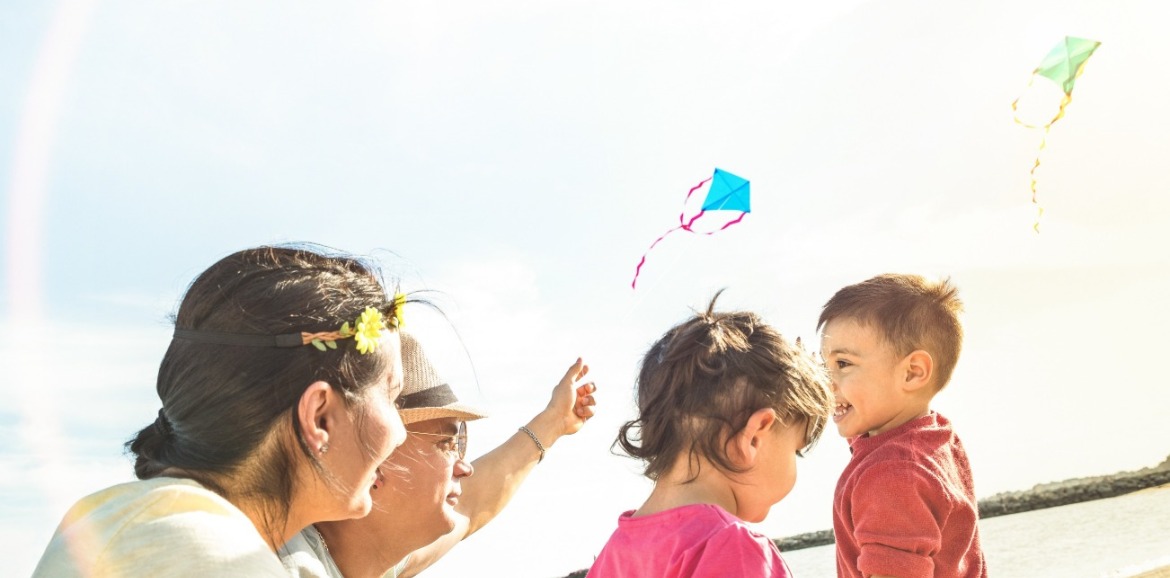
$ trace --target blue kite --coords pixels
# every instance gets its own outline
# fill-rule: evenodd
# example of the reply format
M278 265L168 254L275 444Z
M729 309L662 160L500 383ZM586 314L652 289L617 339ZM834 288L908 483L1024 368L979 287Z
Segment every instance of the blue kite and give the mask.
M670 229L651 244L637 266L631 287L635 289L639 274L649 252L670 233L679 230L683 230L693 233L710 235L727 228L741 221L750 211L750 181L716 167L713 175L690 189L684 201L684 210L679 216L679 226ZM732 218L717 228L709 231L695 231L693 227L698 220L709 212L724 212ZM687 203L695 192L707 186L707 191L699 211L691 217L687 218Z

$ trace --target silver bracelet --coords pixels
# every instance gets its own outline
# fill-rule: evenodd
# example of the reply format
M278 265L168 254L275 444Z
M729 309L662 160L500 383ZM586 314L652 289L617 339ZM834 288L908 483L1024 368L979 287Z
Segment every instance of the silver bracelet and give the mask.
M535 444L539 450L540 454L538 461L539 464L542 461L546 451L546 449L534 433L530 429L525 426L521 426L518 430L523 432L527 434L532 440Z

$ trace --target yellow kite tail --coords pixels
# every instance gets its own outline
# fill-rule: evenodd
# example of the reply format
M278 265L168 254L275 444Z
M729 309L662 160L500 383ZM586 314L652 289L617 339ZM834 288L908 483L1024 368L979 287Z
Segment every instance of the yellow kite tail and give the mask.
M1036 158L1029 172L1032 201L1037 207L1037 213L1033 228L1038 235L1040 220L1044 211L1043 207L1039 205L1037 198L1037 183L1036 172L1041 164L1041 156L1046 147L1046 141L1052 125L1064 116L1066 108L1071 102L1071 91L1064 93L1057 112L1054 117L1042 125L1032 125L1021 120L1018 115L1018 105L1020 98L1012 102L1013 120L1018 124L1030 129L1043 128L1044 133L1038 149ZM1074 79L1080 77L1084 70L1087 60L1079 65L1073 76ZM1037 68L1029 80L1025 93L1031 88L1039 71Z
M1031 125L1020 120L1018 116L1013 114L1013 119L1017 124L1031 129L1042 128L1044 133L1037 151L1037 155L1029 172L1031 197L1031 202L1037 206L1037 213L1033 228L1038 235L1040 219L1044 212L1043 207L1039 205L1037 197L1038 185L1036 173L1041 164L1041 157L1046 147L1047 139L1052 125L1064 116L1066 108L1071 102L1071 94L1065 93L1061 100L1058 111L1049 121L1042 125ZM1012 104L1013 112L1017 111L1018 97ZM1078 70L1078 76L1083 68L1083 64ZM1029 87L1033 84L1029 81Z

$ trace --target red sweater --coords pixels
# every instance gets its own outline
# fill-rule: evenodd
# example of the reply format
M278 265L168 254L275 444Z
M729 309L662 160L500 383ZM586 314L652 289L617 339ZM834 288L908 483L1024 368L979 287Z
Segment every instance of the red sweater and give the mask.
M834 498L834 527L839 578L866 578L872 575L888 575L900 578L986 578L988 574L979 541L977 508L969 463L963 446L945 417L932 413L875 436L862 436L851 440L852 459L839 479Z

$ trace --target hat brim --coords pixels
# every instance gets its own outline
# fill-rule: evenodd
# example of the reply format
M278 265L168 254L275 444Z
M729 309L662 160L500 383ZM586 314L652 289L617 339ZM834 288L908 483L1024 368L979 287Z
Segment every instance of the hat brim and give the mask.
M434 419L449 418L457 418L466 421L472 421L487 417L487 413L458 402L440 407L424 407L401 409L399 413L404 424L410 424Z

